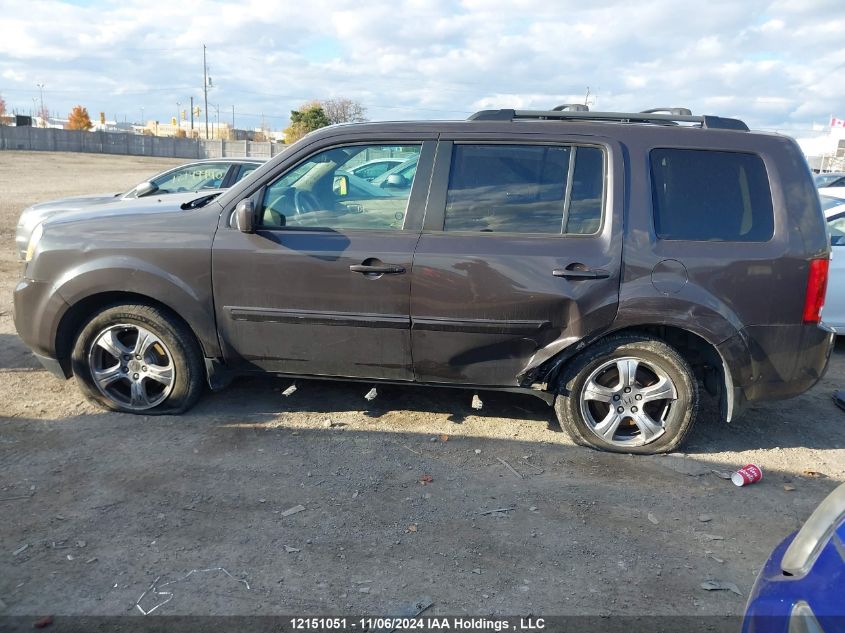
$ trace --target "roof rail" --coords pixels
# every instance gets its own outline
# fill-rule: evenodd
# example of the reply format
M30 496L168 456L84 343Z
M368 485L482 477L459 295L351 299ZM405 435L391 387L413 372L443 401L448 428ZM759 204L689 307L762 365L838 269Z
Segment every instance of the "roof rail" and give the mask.
M576 103L571 104L562 104L557 106L553 108L553 111L579 111L584 112L589 111L588 105L584 104Z
M654 108L641 111L642 114L664 113L679 116L688 116L692 115L691 109L680 107L675 107L673 108Z
M667 125L676 125L680 123L697 123L701 128L743 131L750 131L742 120L708 115L696 116L689 114L689 110L682 108L660 108L653 111L635 113L613 112L566 111L557 109L549 111L504 109L479 111L470 116L468 120L481 121L549 120L590 121L604 121L624 123L647 123Z

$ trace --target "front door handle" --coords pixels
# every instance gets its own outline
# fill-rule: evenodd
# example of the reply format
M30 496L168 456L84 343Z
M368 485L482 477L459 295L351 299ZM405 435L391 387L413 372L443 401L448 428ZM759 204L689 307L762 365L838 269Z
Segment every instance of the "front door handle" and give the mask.
M579 264L573 264L564 269L556 269L552 271L553 276L574 280L605 279L610 278L610 272L603 269L591 269Z
M375 275L388 274L404 274L406 271L404 267L396 265L388 265L384 264L376 265L370 265L361 264L357 265L350 265L350 271L365 274Z

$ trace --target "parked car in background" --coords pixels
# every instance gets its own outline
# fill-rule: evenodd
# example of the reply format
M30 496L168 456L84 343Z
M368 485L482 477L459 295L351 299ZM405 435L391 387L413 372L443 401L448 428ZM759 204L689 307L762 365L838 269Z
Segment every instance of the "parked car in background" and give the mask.
M817 189L820 197L822 208L825 211L840 204L845 203L845 187L825 187Z
M368 181L372 181L379 176L404 162L405 158L381 158L368 161L360 165L353 167L348 170L351 174Z
M845 335L845 188L842 188L843 198L835 198L827 196L822 198L822 205L827 219L831 242L832 254L830 266L828 286L822 316L825 323L836 331L837 335Z
M220 390L237 374L261 373L379 382L497 390L535 396L553 406L562 427L580 444L624 453L655 453L677 449L695 423L701 387L716 397L723 420L735 419L747 402L792 398L815 385L826 369L835 334L820 320L831 248L818 194L799 147L790 137L750 131L741 121L674 110L637 113L491 110L477 113L468 120L366 123L328 127L311 133L215 199L112 209L108 218L95 208L45 220L31 236L14 298L16 328L42 364L60 378L75 377L83 394L103 408L141 414L175 414L189 409L202 394L204 384ZM348 172L369 154L380 155L396 146L415 156L369 183Z
M137 185L128 191L121 193L97 194L61 199L33 205L25 209L20 216L16 232L16 245L20 258L24 257L28 241L33 230L41 222L47 218L58 213L136 199L154 195L159 196L168 194L227 188L245 177L264 163L265 159L255 158L222 158L195 161L164 171Z
M814 180L818 188L829 187L845 187L845 172L829 172L825 173L814 174Z
M749 598L742 627L743 633L840 633L844 630L845 614L845 484L842 484L827 496L806 521L801 529L784 539L775 549L758 576Z
M398 165L380 175L372 181L374 185L384 188L401 189L409 190L417 169L418 155L412 155L403 161Z

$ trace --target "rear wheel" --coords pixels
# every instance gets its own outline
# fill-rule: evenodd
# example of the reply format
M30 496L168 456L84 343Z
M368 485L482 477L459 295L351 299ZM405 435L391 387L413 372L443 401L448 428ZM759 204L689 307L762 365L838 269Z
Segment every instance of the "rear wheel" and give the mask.
M690 366L675 349L662 341L645 335L627 334L607 337L572 360L562 375L555 404L556 413L561 425L577 443L608 451L646 454L672 451L682 443L695 421L698 404L698 386Z
M166 311L147 305L121 305L111 307L94 316L82 330L77 338L72 354L73 372L82 391L95 404L111 410L147 414L174 414L183 412L194 404L202 392L204 371L201 352L192 334L184 324Z

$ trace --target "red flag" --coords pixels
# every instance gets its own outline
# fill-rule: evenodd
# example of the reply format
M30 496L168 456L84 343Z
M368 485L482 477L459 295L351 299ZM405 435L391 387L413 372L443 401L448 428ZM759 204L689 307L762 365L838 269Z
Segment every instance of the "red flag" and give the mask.
M830 127L834 127L845 128L845 119L835 118L837 117L831 117L830 122Z

